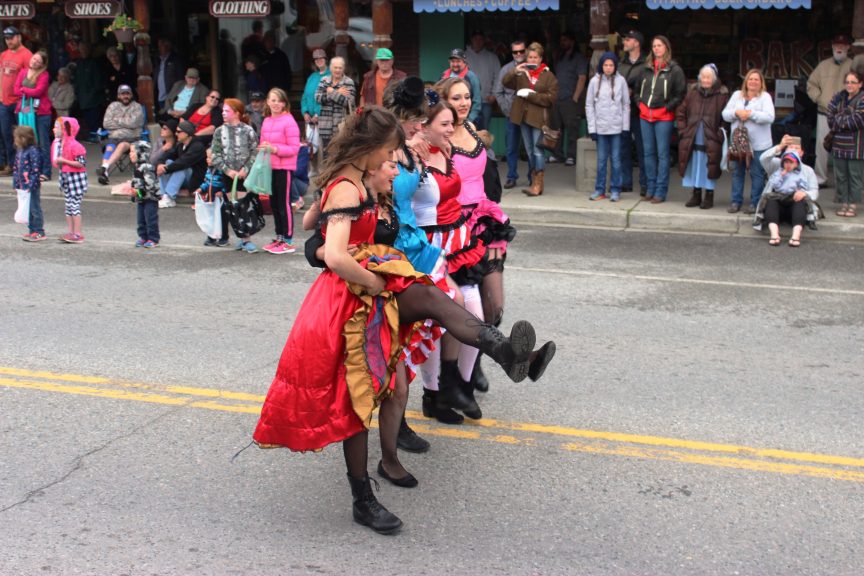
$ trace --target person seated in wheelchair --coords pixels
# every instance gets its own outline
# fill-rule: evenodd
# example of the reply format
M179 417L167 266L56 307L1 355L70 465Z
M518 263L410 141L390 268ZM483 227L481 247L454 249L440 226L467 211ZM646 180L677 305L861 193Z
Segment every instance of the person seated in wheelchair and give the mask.
M129 85L122 84L118 87L117 100L109 105L104 116L100 136L104 138L103 158L101 166L97 171L99 184L109 185L109 174L112 168L128 155L131 145L141 139L144 126L144 108L134 100L132 89Z

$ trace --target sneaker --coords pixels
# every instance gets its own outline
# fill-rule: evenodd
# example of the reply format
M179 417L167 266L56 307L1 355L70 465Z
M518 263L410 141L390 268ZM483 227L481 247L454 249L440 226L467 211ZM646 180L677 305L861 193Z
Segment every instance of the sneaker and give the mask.
M156 247L160 244L157 242L151 240L147 240L147 241L143 243L143 247L148 249Z
M235 249L239 251L244 249L245 247L245 242L242 240L238 240L234 247Z
M620 199L620 193L618 192L614 192L611 194L610 201L613 202L618 202Z
M291 204L294 211L300 211L304 207L305 203L302 197L295 202Z
M159 208L171 208L176 206L176 201L166 194L165 194L159 202Z
M249 241L248 241L244 243L243 248L247 253L252 254L258 252L258 250L257 246L253 243Z
M279 244L281 242L278 240L273 240L273 241L263 246L262 250L269 252Z
M742 212L747 215L751 215L755 213L756 211L756 207L752 205L747 205L747 206L743 208Z
M140 238L136 240L135 245L136 248L143 247L149 241L142 238Z
M42 241L46 239L46 234L37 232L33 232L23 236L21 240L28 242L35 242Z
M217 244L217 240L213 238L207 237L208 238L204 241L203 245L207 247L215 247Z
M575 159L572 157L568 157L565 161L565 165L570 167L575 166Z
M548 163L560 163L560 159L553 155L550 155L547 160Z
M592 201L595 201L604 200L607 198L604 192L595 192L588 198Z
M283 244L285 248L286 253L294 253L296 252L296 248L292 240L288 242L283 242Z
M294 253L295 251L293 244L289 244L285 242L280 242L267 251L272 254L278 254L276 255Z
M101 167L97 169L98 180L99 184L104 185L108 185L109 181L108 168L106 167Z
M80 244L84 242L84 236L80 234L68 234L68 239L65 240L66 242L76 244Z
M229 241L226 237L225 239L220 239L216 241L216 246L219 247L225 247L229 245Z

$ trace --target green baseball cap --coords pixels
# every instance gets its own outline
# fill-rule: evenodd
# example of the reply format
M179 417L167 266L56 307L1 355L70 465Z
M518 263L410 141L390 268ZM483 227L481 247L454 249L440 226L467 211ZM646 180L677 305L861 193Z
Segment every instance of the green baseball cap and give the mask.
M387 48L379 48L376 53L375 58L377 60L393 60L393 54L391 50Z

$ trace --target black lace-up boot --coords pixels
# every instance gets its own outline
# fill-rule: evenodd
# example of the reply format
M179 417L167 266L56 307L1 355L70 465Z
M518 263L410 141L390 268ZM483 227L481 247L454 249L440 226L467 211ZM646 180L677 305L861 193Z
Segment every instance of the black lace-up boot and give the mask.
M355 522L369 527L380 534L390 534L401 528L403 522L379 503L372 490L371 482L377 483L366 474L363 478L359 479L352 477L349 473L348 477L353 497L353 517Z
M528 321L518 321L513 325L509 338L492 325L484 324L480 331L477 340L476 347L500 365L514 382L520 382L528 376L529 366L529 357L537 340L533 326Z
M480 409L473 397L473 392L470 396L466 395L463 386L464 382L461 377L456 360L441 361L441 371L439 377L439 393L437 397L438 409L444 409L449 408L461 411L473 418L470 414L476 414L480 412Z

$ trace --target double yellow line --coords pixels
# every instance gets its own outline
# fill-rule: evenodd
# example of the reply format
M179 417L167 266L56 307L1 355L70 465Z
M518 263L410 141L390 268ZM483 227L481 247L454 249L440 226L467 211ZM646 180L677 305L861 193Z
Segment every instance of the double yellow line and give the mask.
M526 446L557 446L562 451L683 463L761 472L805 476L864 483L864 458L763 448L662 437L580 429L560 426L484 419L459 427L440 426L416 412L408 411L407 417L412 420L412 427L425 435ZM258 415L264 395L207 388L139 383L94 376L38 371L9 367L0 367L0 387L78 395Z

